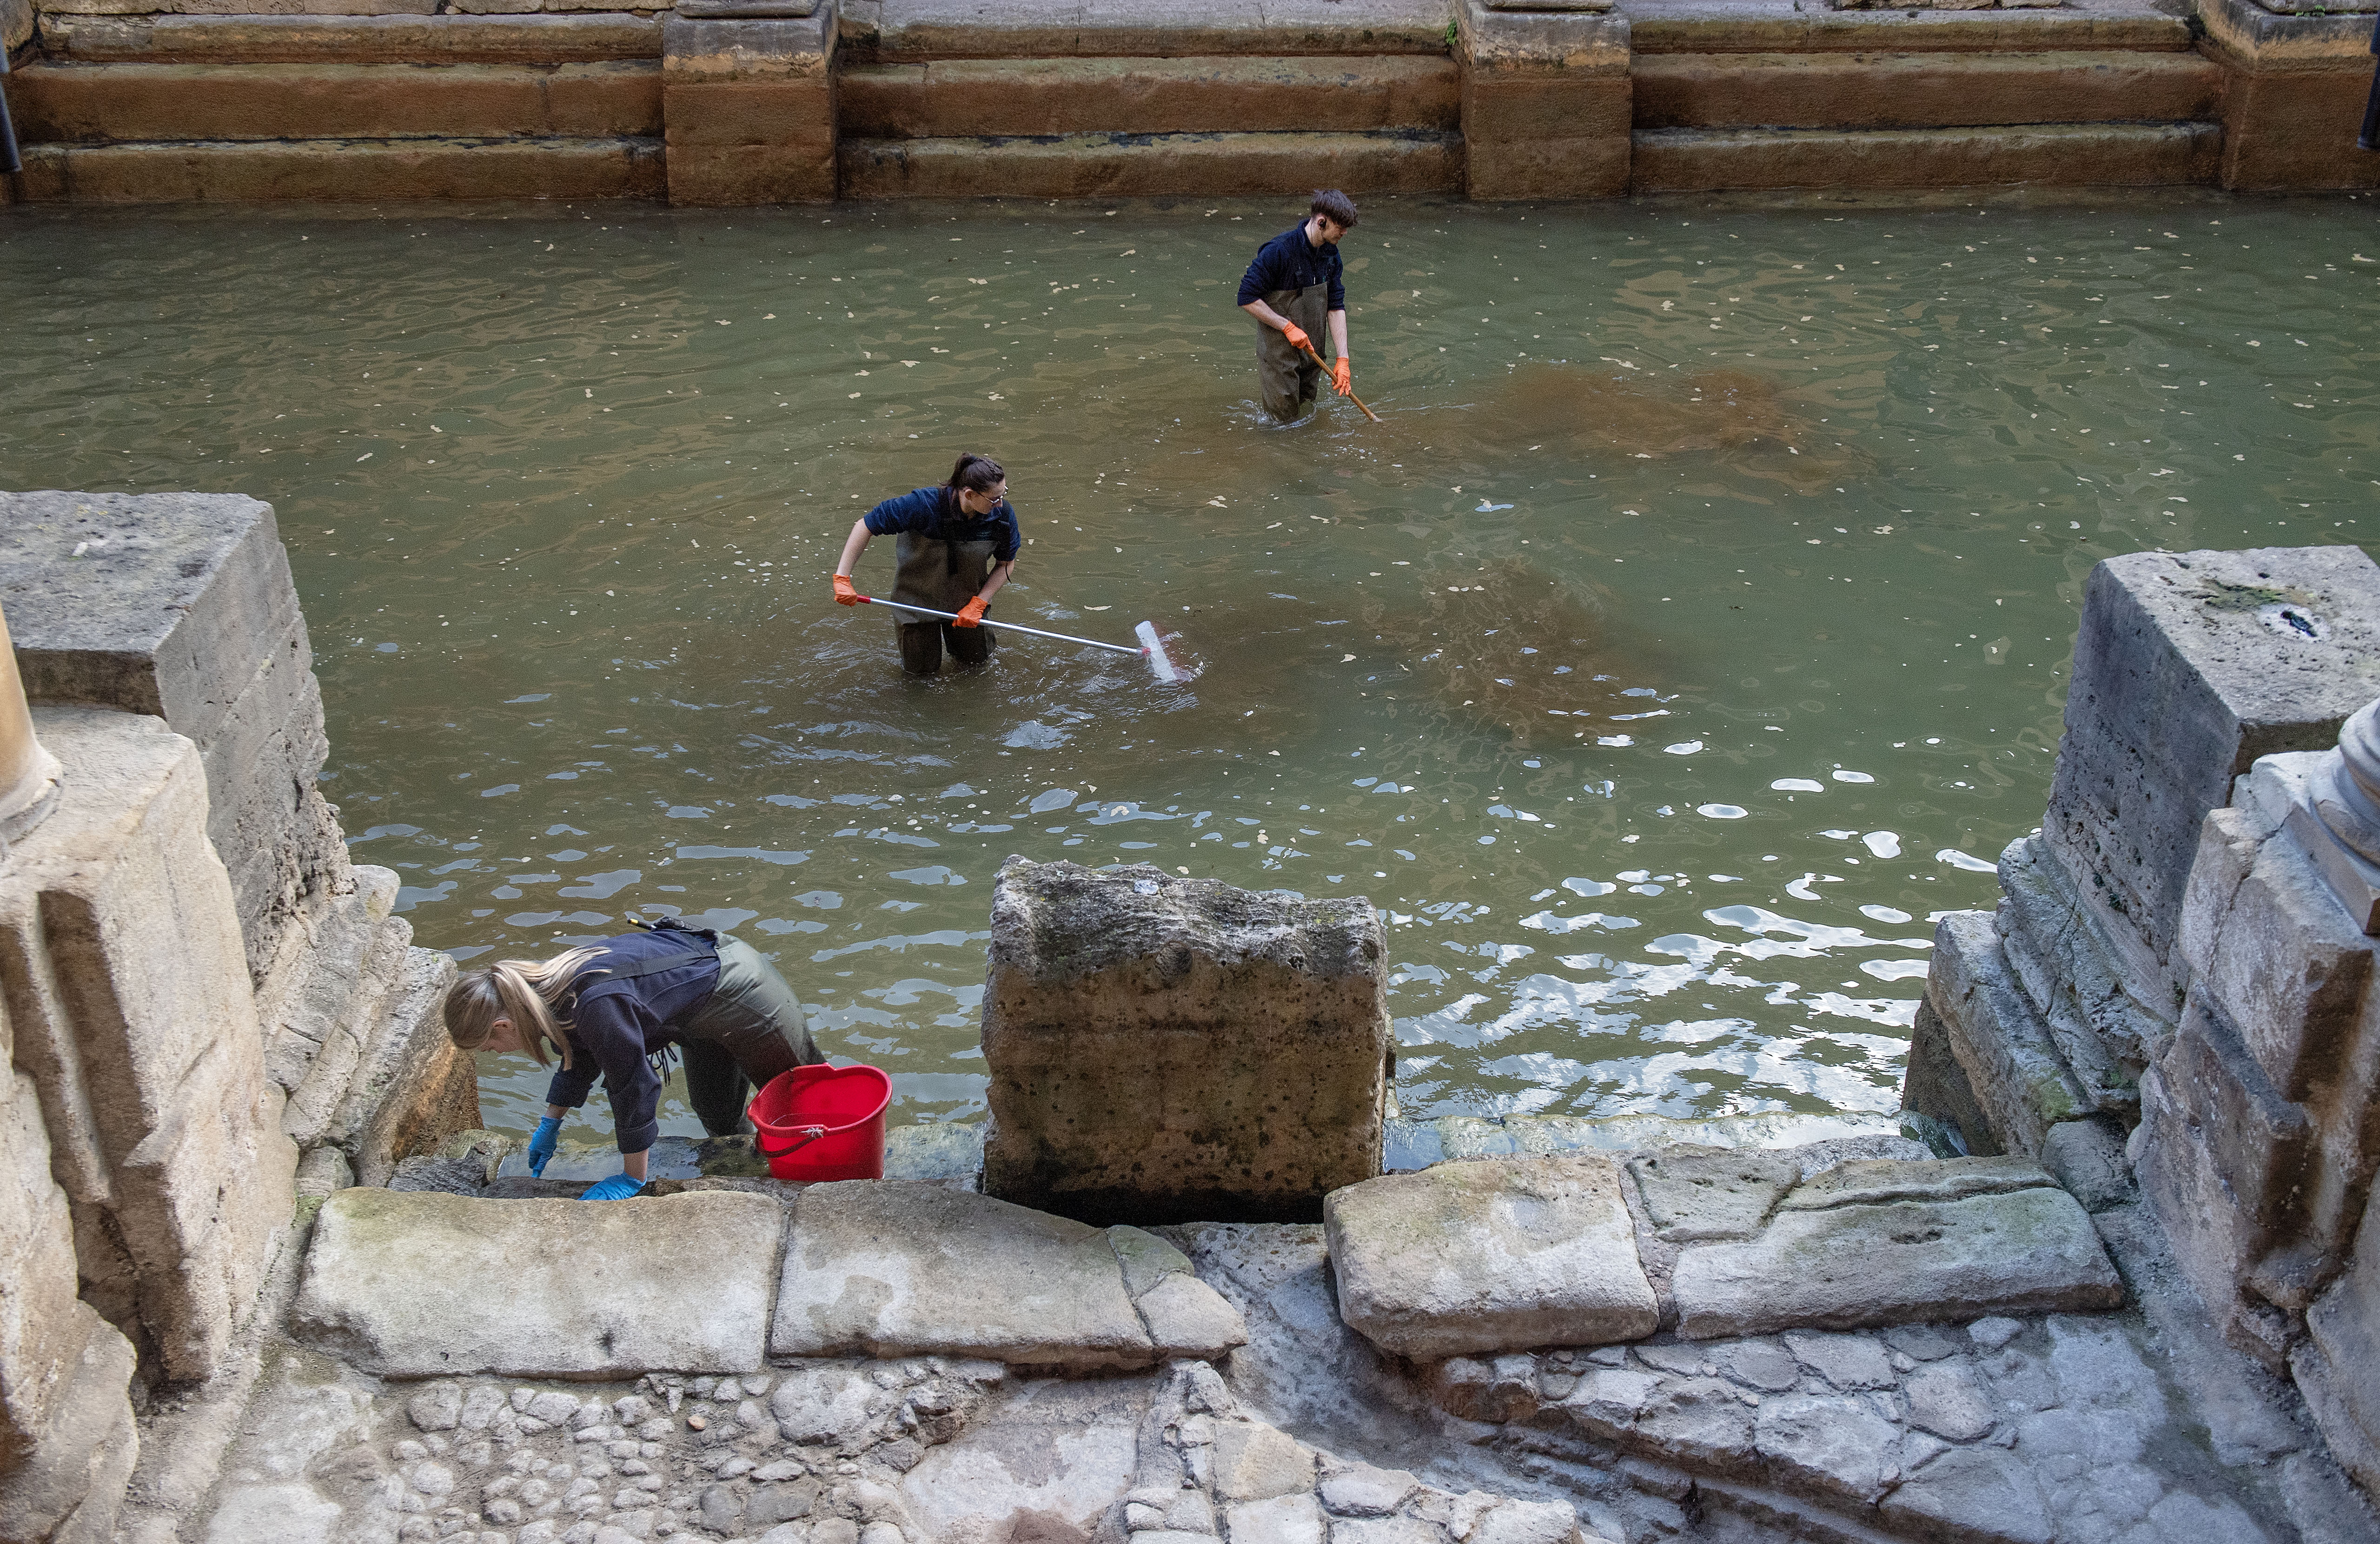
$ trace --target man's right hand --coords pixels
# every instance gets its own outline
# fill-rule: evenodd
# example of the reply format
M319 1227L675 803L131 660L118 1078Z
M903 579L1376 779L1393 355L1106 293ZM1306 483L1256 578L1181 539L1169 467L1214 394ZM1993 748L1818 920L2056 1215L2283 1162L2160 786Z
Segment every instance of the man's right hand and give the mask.
M1283 330L1284 336L1293 348L1302 351L1311 350L1311 336L1296 324L1292 323L1285 326Z
M845 606L859 604L861 599L848 576L838 572L832 578L834 596L837 602Z

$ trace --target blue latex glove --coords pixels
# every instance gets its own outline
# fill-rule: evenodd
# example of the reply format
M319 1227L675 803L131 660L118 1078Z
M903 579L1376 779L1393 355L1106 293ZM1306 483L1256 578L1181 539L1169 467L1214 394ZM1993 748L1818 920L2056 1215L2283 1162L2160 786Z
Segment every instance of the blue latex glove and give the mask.
M533 1176L541 1177L545 1167L557 1149L561 1121L557 1118L548 1117L540 1120L532 1136L527 1149L529 1171Z
M579 1198L583 1200L606 1200L626 1198L634 1196L642 1189L646 1182L630 1176L624 1172L598 1182L582 1193Z

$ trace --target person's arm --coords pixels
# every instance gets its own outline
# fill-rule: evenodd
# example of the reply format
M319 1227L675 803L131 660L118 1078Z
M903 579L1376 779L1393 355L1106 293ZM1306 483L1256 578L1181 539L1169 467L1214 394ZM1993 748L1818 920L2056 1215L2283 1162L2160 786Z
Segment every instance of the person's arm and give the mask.
M1343 359L1348 355L1348 333L1346 313L1343 309L1329 311L1328 320L1334 357Z
M1244 274L1237 298L1241 309L1263 325L1284 334L1293 347L1311 347L1311 340L1304 331L1269 306L1262 297L1279 286L1265 250L1261 250Z
M984 584L976 597L961 609L955 626L965 627L978 626L991 600L1013 576L1017 555L1021 548L1021 533L1012 507L1007 510L1003 524L1003 539L1000 544L1007 549L1006 554L995 557Z
M864 517L854 524L838 562L834 576L834 586L838 601L846 604L856 603L856 590L847 601L844 592L853 590L850 577L857 560L870 541L871 535Z

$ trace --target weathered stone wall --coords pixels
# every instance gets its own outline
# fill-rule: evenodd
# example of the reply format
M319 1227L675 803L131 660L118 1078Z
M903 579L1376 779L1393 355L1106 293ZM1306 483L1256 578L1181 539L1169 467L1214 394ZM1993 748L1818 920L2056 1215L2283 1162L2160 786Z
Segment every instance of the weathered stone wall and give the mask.
M1965 1131L1971 1149L2041 1155L2060 1124L2093 1121L2099 1144L2120 1139L2140 1121L2140 1079L2180 1025L2191 967L2181 950L2183 903L2206 813L2228 802L2232 782L2262 755L2333 745L2343 721L2380 689L2380 567L2356 547L2133 554L2099 564L2087 584L2057 771L2042 831L2010 845L1999 864L2004 900L1995 913L1956 913L1939 924L1927 1014L1921 1015L1905 1103L1957 1125L1969 1100L1988 1118L1988 1132Z
M328 751L309 638L271 506L237 495L41 493L0 494L0 608L6 611L28 697L35 703L83 703L159 717L196 744L206 772L209 835L230 872L250 977L260 983L281 960L294 923L309 907L352 887L342 833L315 784Z
M2369 704L2380 691L2380 567L2357 548L2138 554L2099 565L2087 588L2058 764L2043 831L2011 845L2001 860L2002 905L1943 919L1905 1102L1969 1133L1972 1145L2037 1155L2073 1189L2134 1176L2175 1274L2225 1342L2296 1383L2339 1461L2367 1486L2380 1483L2379 1277L2367 1218L2380 1151L2380 1006L2369 927L2380 920L2380 767Z
M0 1540L106 1540L143 1449L128 1388L203 1401L250 1375L266 1276L293 1223L301 1149L315 1189L387 1177L398 1155L478 1120L473 1059L455 1052L436 1021L452 960L410 945L410 929L388 913L395 875L348 867L336 821L313 784L327 747L302 617L269 506L235 497L0 494L0 585L17 645L0 683L21 706L18 676L39 701L30 719L60 772L47 813L0 850L0 1020L9 1057L0 1097L0 1172L15 1198L0 1224ZM183 1453L152 1450L142 1538L196 1500Z
M1326 1192L1378 1174L1390 1057L1380 921L1367 901L1299 901L1174 877L1146 864L1102 870L1012 858L996 881L982 1034L992 1121L985 1155L986 1193L1087 1221L1318 1220Z

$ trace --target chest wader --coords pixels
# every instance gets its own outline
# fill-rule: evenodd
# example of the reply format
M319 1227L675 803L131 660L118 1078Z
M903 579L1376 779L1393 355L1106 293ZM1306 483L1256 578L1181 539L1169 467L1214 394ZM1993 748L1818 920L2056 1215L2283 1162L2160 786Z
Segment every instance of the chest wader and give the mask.
M1293 421L1318 397L1322 371L1313 359L1290 345L1283 334L1258 322L1257 358L1261 393L1267 410L1283 421ZM1328 336L1328 283L1317 283L1301 288L1274 290L1264 297L1265 304L1308 334L1318 352Z
M792 1067L823 1061L813 1044L798 998L768 959L732 934L717 934L715 949L703 947L603 973L602 981L627 979L716 958L719 975L709 997L669 1027L677 1037L686 1079L689 1103L708 1134L716 1137L749 1132L745 1112L753 1088ZM702 930L683 930L689 942L710 936Z
M892 601L956 614L978 596L988 577L997 544L991 540L954 541L905 531L898 537ZM894 626L905 671L914 675L932 675L939 671L945 644L955 661L966 666L986 664L997 639L989 625L965 629L933 618L905 618L896 613Z

